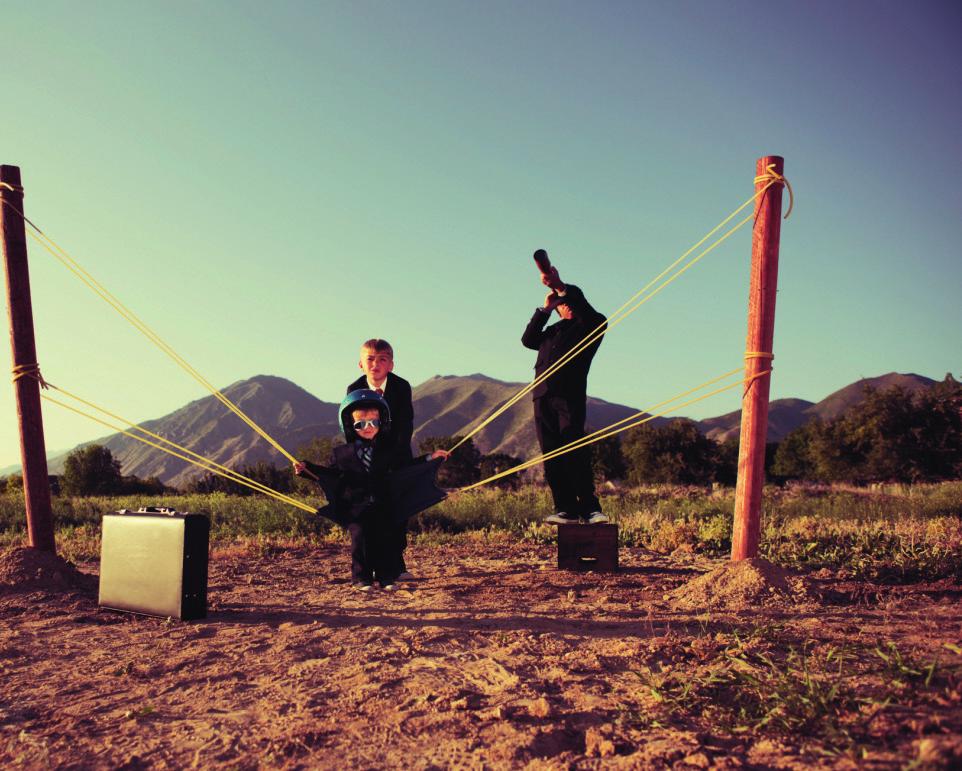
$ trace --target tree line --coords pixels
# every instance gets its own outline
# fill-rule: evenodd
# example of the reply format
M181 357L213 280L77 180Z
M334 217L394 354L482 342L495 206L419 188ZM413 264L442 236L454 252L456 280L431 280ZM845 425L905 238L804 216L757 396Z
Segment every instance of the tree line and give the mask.
M913 394L898 385L880 391L867 387L861 402L832 420L815 419L790 432L781 442L767 445L766 470L769 481L799 480L864 484L876 482L923 482L962 478L962 385L948 374L943 381ZM693 485L734 485L737 474L738 441L717 442L703 434L693 421L677 418L657 427L646 424L591 445L593 467L597 481L621 481L631 485L663 483ZM172 491L155 477L146 480L120 474L120 465L105 446L91 445L70 452L59 480L60 492L66 495L160 494ZM442 487L460 487L480 481L522 463L521 459L502 453L482 454L472 440L468 440L439 468L438 481ZM239 468L238 472L281 493L315 494L316 488L310 481L293 477L289 467L262 462ZM188 483L187 492L253 495L252 489L210 473ZM334 439L323 436L297 449L296 457L322 464L329 462ZM424 438L419 447L421 454L454 445L461 436ZM539 471L535 470L499 479L492 484L511 489ZM0 479L0 490L18 488L22 481L17 476Z
M773 458L772 474L777 477L831 482L840 481L863 483L892 481L905 482L937 481L962 477L962 386L949 373L943 381L913 394L898 386L882 390L866 389L863 401L833 420L813 420L787 435L778 446Z

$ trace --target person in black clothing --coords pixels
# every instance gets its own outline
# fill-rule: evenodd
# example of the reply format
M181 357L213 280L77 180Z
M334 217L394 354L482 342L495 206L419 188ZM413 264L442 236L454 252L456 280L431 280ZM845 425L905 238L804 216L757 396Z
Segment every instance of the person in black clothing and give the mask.
M364 374L347 386L346 393L362 389L369 389L383 395L391 411L391 441L404 453L411 457L411 443L413 432L413 421L412 390L409 382L393 373L394 363L394 356L392 347L386 340L374 338L366 341L361 345L359 364Z
M375 579L385 591L392 589L398 577L397 569L400 547L390 484L392 473L413 463L427 461L428 455L412 460L411 453L401 453L390 435L391 419L390 409L382 396L371 390L361 389L349 393L341 403L340 418L347 443L334 448L330 468L307 462L294 463L294 473L300 475L307 472L319 480L324 477L326 490L330 490L329 505L317 512L346 527L351 539L351 570L353 585L364 591L370 590ZM431 459L448 457L446 451L438 450L431 454Z
M373 338L363 342L360 350L359 365L364 374L347 386L347 393L367 388L384 396L392 414L390 438L393 445L402 457L412 458L411 443L413 432L413 418L412 391L409 382L393 373L394 363L393 347L385 339ZM404 558L404 551L407 545L407 521L398 524L398 534L399 544L397 574L399 580L404 581L414 580L414 576L408 571Z
M522 345L538 352L534 371L538 377L596 330L603 333L606 318L590 305L579 287L561 282L556 268L552 267L542 277L542 282L551 288L542 307L536 309L522 336ZM544 454L585 436L587 377L591 362L602 341L601 336L532 389L537 438ZM591 523L607 522L595 493L590 448L584 447L543 462L545 477L553 496L555 512L546 518L547 522L558 524L585 520ZM562 320L545 328L553 310L557 312ZM541 249L534 257L546 256Z

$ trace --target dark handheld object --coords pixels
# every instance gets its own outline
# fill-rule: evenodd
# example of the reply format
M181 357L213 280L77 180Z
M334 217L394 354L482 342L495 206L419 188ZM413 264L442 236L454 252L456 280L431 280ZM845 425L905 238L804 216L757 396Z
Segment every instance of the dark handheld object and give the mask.
M394 517L399 522L407 519L445 499L448 494L436 486L436 475L441 462L438 458L422 463L418 462L391 472L389 487L390 503ZM347 527L352 521L338 497L343 472L337 469L315 465L316 477L328 501L326 505L317 510L317 514L326 518L343 527Z
M539 249L534 252L533 258L542 274L549 274L552 267L547 252L543 249Z
M424 510L444 500L447 496L446 492L436 486L436 475L442 461L438 458L422 463L416 463L393 472L390 483L391 497L394 517L399 522L404 521Z
M316 514L324 517L343 527L347 527L350 521L343 513L338 511L336 504L338 490L342 477L342 472L335 468L313 465L312 477L320 485L327 500L327 504L317 510Z

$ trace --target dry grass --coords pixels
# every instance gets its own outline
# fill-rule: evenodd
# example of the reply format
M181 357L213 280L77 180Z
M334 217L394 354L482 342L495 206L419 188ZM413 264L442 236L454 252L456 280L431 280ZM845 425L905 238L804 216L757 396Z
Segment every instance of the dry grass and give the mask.
M848 571L854 577L890 582L906 582L962 576L962 481L927 485L894 485L857 488L846 486L767 487L763 500L763 556L786 567ZM269 499L212 494L169 497L161 501L126 498L56 498L53 504L62 551L73 559L91 559L99 552L99 520L102 513L149 504L171 506L182 511L205 512L211 519L214 542L254 543L285 538L325 541L344 537L331 524ZM679 551L717 556L729 553L734 491L662 485L609 491L602 498L603 508L619 526L621 543L667 554ZM486 539L499 534L534 543L549 543L555 531L541 521L551 509L547 489L530 485L513 492L490 488L451 497L411 522L412 538L437 545L463 533ZM22 542L24 522L21 494L0 495L0 545Z

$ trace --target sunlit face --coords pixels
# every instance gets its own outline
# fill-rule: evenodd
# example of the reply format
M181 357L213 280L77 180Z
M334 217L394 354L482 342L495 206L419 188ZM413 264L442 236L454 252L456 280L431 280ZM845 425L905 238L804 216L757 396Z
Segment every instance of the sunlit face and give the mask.
M562 303L556 306L556 309L560 317L565 320L569 320L573 318L574 314L571 308L568 304Z
M359 366L371 382L379 384L385 380L388 374L393 371L394 364L392 355L385 351L376 351L370 348L361 348Z
M380 411L375 408L362 408L351 411L353 421L380 420ZM379 427L369 425L360 429L355 429L358 436L366 440L372 440L379 432Z

